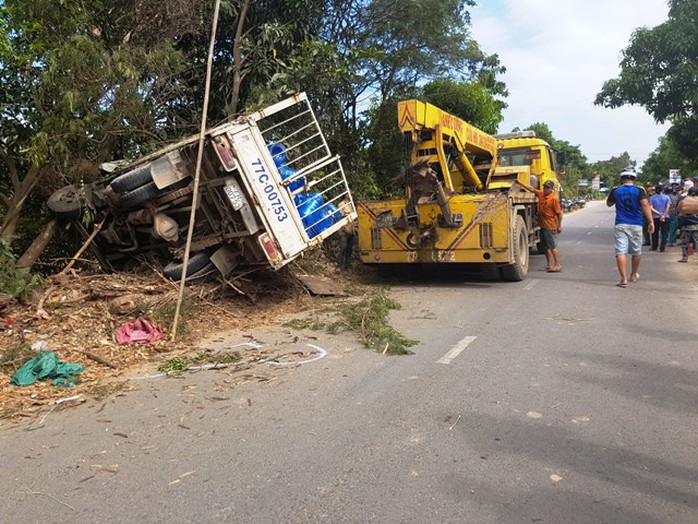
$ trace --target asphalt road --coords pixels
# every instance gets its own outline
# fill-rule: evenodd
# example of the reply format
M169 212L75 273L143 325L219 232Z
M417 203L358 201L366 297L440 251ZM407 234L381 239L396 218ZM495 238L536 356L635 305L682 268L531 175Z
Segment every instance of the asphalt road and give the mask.
M698 259L679 265L677 249L644 255L640 281L620 290L611 246L613 212L600 203L566 216L561 244L563 273L540 272L546 261L534 256L528 280L518 283L496 283L440 272L391 285L391 293L404 307L390 318L399 331L420 341L412 356L388 357L359 348L352 337L290 332L280 328L253 334L283 351L312 344L327 351L324 357L296 366L258 366L238 375L215 370L175 379L136 379L139 390L71 410L50 413L38 424L1 430L0 523L223 522L246 523L637 523L698 523ZM245 341L233 334L201 343L229 348Z

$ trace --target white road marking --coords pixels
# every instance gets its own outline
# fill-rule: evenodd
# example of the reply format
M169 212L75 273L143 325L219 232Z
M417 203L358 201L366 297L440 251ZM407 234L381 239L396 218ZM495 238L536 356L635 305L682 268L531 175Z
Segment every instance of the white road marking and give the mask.
M467 336L460 341L441 358L435 362L443 364L448 364L460 354L468 345L474 341L478 337L472 336Z
M538 282L538 280L531 280L525 285L523 289L525 290L529 290L533 288Z

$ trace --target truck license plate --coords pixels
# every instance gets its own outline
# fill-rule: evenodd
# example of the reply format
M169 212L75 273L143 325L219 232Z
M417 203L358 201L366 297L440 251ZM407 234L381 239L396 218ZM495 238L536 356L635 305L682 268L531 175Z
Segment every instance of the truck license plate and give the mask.
M244 204L243 196L238 188L232 185L228 185L226 184L223 188L233 207L236 211L240 209Z

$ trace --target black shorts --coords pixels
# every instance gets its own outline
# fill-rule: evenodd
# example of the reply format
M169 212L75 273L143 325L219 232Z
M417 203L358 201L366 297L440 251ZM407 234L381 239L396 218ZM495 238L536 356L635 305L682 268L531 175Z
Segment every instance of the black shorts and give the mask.
M551 250L557 248L557 240L558 234L556 230L550 229L541 229L542 242L546 249L550 249Z

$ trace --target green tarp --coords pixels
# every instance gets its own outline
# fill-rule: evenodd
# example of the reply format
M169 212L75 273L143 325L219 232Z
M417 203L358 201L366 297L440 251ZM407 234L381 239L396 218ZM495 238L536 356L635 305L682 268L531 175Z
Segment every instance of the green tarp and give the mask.
M66 387L71 387L75 385L75 376L84 370L84 366L72 363L60 361L54 352L40 352L16 371L10 380L10 384L21 386L33 384L36 380L53 379L52 385Z

